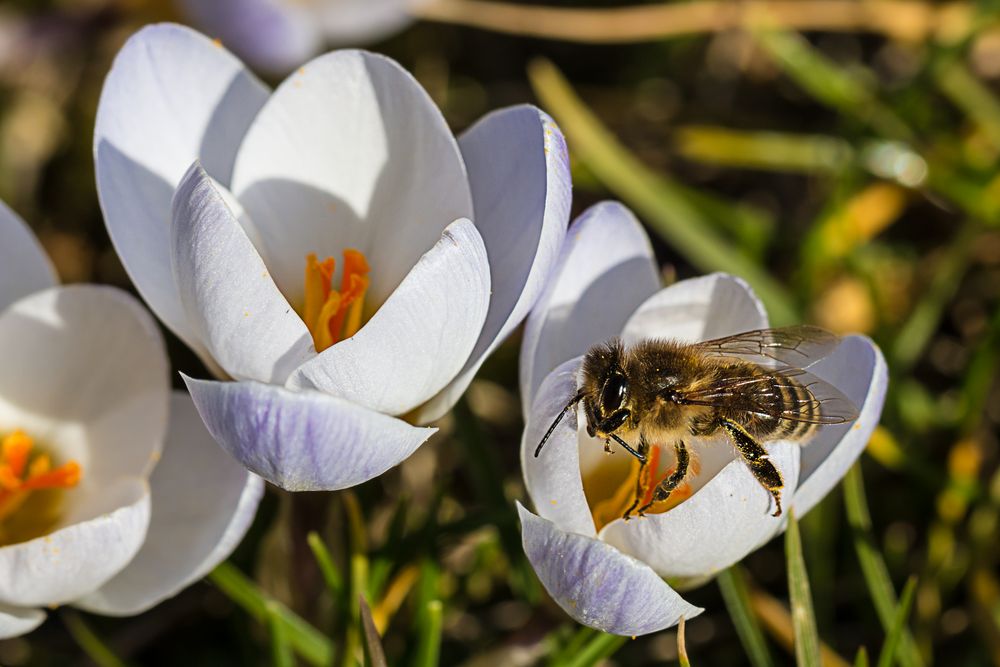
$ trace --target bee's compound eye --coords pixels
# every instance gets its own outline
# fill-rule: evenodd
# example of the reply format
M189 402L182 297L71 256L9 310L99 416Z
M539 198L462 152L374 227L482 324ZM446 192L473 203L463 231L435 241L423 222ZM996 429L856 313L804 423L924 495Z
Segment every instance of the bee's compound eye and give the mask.
M617 375L613 375L606 382L601 395L601 408L606 414L617 410L621 407L625 400L628 389L628 384L624 377Z

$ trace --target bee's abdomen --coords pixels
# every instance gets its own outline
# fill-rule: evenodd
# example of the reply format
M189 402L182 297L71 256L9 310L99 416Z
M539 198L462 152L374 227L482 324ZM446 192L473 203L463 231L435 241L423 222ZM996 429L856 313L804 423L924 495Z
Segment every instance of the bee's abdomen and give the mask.
M792 378L780 375L771 376L771 385L776 401L774 408L773 430L768 437L775 439L801 440L810 436L817 428L815 421L820 415L820 407L815 398L804 385Z

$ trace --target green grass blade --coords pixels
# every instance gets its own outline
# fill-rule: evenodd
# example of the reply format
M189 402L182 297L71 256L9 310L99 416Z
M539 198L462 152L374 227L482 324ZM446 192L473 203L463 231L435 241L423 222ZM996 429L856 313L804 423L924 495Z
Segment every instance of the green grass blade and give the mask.
M737 564L720 573L717 580L724 601L737 633L752 667L773 667L774 663L757 619L751 608L749 595L743 573Z
M225 562L217 566L207 577L217 588L259 622L268 623L274 613L286 628L289 644L308 664L325 667L330 663L333 653L333 645L330 640L304 620L283 605L273 600L259 589L256 584L231 564ZM274 605L273 609L269 610L269 605Z
M846 115L857 119L873 128L884 137L905 141L912 140L912 132L901 119L879 101L873 91L873 82L839 65L828 58L797 33L777 30L762 30L754 33L755 39L789 77L817 101Z
M79 613L73 610L64 610L60 615L67 629L75 642L91 661L99 667L125 667L126 663L116 655L112 649L91 629L89 625Z
M677 151L688 159L720 166L781 172L830 174L839 172L850 167L857 160L854 150L846 140L837 137L766 131L750 131L710 126L693 125L680 128L676 131Z
M854 544L865 581L881 624L887 633L891 627L897 606L896 595L884 559L876 547L871 532L871 521L863 486L860 464L856 463L845 476L843 485L845 505L848 521L854 535ZM923 663L921 659L911 633L905 627L901 632L900 642L896 657L897 663L903 667L921 667Z
M426 605L421 616L419 635L419 640L414 667L437 667L439 660L442 628L443 610L443 603L439 600L431 600Z
M911 577L904 588L891 627L888 632L877 663L877 667L891 667L894 661L900 643L900 639L906 626L913 600L917 582L915 577Z
M307 536L307 543L312 552L319 567L325 583L330 593L335 599L340 596L343 589L343 581L339 571L334 563L331 555L325 544L319 534L312 530Z
M268 626L270 634L272 663L275 667L294 667L294 657L290 642L288 629L283 621L281 611L277 603L272 601L266 604Z
M802 550L799 526L793 512L791 511L785 536L785 552L787 564L791 612L795 638L796 663L800 667L820 667L820 645L812 603L810 587Z
M626 149L582 102L558 69L548 60L535 60L529 68L529 76L533 89L542 103L559 122L569 141L573 151L609 189L637 211L653 229L702 271L726 271L740 276L748 282L767 306L773 323L778 326L796 322L799 318L793 300L785 288L754 261L731 245L715 231L715 226L684 194L683 190L665 177L650 170Z
M975 77L962 60L955 58L947 58L932 68L935 82L948 99L980 126L995 148L1000 148L1000 102L986 86Z
M566 667L592 667L601 661L611 656L627 642L630 638L601 632L589 641L566 663Z
M863 645L858 650L853 665L855 667L869 667L869 660L867 650Z

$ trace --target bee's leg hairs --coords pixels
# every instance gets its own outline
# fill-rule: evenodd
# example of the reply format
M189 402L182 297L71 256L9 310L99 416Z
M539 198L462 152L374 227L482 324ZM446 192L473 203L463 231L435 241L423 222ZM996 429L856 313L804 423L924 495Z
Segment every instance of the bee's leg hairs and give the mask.
M781 492L783 488L783 480L780 472L770 460L765 449L742 426L728 419L719 419L720 425L727 433L748 466L751 472L760 484L772 494L776 504L776 511L771 515L776 517L782 515L781 498Z

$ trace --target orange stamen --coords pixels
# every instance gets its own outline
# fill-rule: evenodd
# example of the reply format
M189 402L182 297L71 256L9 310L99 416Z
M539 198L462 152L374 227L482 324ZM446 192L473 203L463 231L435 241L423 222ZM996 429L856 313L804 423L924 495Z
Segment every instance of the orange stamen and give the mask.
M365 257L360 251L347 248L344 252L344 264L340 290L333 290L332 279L334 268L334 259L329 257L319 263L315 254L307 254L305 274L305 304L303 318L313 336L316 351L321 352L339 341L354 335L360 329L363 311L363 301L369 285L368 273L370 269Z
M82 468L75 460L53 469L50 457L46 454L42 453L29 460L34 443L23 431L16 431L4 437L0 443L0 522L20 508L30 492L46 489L64 489L76 486L82 477Z

